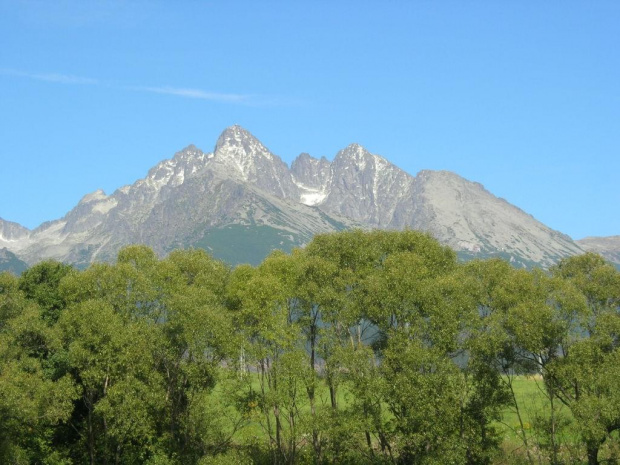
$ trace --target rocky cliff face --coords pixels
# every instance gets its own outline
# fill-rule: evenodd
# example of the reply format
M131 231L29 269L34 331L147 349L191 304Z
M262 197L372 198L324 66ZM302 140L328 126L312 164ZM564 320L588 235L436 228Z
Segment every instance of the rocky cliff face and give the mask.
M331 163L324 157L317 159L306 153L302 153L294 160L291 166L291 172L296 184L302 184L305 189L312 189L319 190L325 188L330 177L330 171Z
M0 244L30 264L47 257L83 265L98 260L112 260L120 248L126 244L145 243L162 255L176 247L203 246L218 256L234 263L246 261L257 263L273 248L289 249L307 243L314 234L353 227L396 229L410 228L424 230L467 256L501 255L521 264L548 266L561 257L581 253L582 248L565 235L552 230L521 210L494 196L479 185L447 171L423 171L414 177L355 143L338 152L332 162L301 153L290 168L246 130L234 125L222 132L212 153L205 153L191 145L151 169L146 177L107 196L102 190L88 194L64 218L46 223L31 231L16 224L0 220Z

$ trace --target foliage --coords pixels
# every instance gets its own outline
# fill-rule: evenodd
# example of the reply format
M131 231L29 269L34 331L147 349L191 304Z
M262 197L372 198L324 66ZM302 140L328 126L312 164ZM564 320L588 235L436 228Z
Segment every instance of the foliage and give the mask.
M421 232L354 231L317 236L305 249L273 253L258 266L242 265L232 270L201 250L175 250L162 260L144 245L122 249L115 264L93 264L82 272L57 262L41 262L19 277L0 273L0 462L5 463L125 463L176 464L238 463L357 463L472 464L509 463L615 463L620 447L620 272L592 253L564 260L548 272L517 270L498 258L459 263L454 252ZM536 387L536 402L530 409L525 401L524 380Z

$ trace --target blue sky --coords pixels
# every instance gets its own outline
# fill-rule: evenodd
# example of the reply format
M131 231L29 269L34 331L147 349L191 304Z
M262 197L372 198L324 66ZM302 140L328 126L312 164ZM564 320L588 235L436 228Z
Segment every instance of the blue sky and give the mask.
M145 175L150 167L191 143L209 152L222 129L240 123L289 164L301 151L331 159L343 147L355 141L414 175L421 169L446 169L483 184L490 191L523 209L544 223L573 237L620 235L618 178L620 173L620 2L616 1L470 1L263 1L258 2L138 1L0 1L0 217L31 227L66 214L86 193L102 188L108 193Z

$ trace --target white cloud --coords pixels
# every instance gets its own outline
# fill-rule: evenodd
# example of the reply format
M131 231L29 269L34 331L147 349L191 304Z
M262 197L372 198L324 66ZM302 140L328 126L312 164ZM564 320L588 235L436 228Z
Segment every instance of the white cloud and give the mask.
M114 89L135 92L145 92L168 95L186 98L233 104L253 106L278 106L295 104L295 102L283 100L279 97L244 94L213 92L200 89L165 86L129 86L111 83L92 78L59 73L31 73L13 69L4 69L0 68L0 75L19 77L36 80L69 85L90 85L103 86Z
M189 98L223 102L234 103L249 103L252 96L240 94L234 94L210 92L198 89L180 88L164 86L165 87L131 87L128 89L133 90L178 96Z
M0 69L0 74L20 77L24 77L37 80L67 84L99 84L99 81L95 79L84 77L71 75L56 73L45 73L43 74L29 73L17 70L9 69Z
M70 75L66 75L54 73L49 74L31 75L32 78L50 82L55 82L67 84L98 84L99 82L95 79L77 76Z

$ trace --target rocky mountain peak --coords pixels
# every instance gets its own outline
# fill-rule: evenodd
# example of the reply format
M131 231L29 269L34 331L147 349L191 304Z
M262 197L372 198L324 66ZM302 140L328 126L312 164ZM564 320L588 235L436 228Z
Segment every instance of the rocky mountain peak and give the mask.
M389 167L396 168L383 158L377 155L371 153L364 147L356 143L354 143L339 151L332 164L332 169L337 172L341 170L352 168L356 172L361 172L372 171L372 173L377 173Z
M186 147L174 155L173 159L181 161L197 157L203 154L202 150L197 147L193 144L191 144Z
M266 147L255 137L249 131L238 125L233 125L224 130L219 137L216 143L214 151L217 154L234 152L232 153L244 152L248 154L264 156L268 158L273 156Z
M278 197L298 199L299 195L298 188L294 183L288 167L279 157L273 154L256 138L250 132L235 124L223 131L216 144L213 156L214 165L225 171L227 175L248 183Z
M79 201L78 205L82 205L90 203L97 201L104 200L108 197L102 189L97 189L97 190L91 193L84 195L80 201Z
M371 153L365 148L358 144L351 144L339 152L332 163L330 169L330 181L328 189L329 193L322 205L328 212L334 212L375 227L388 228L396 228L405 226L402 212L406 209L411 210L410 205L405 208L401 204L411 198L409 190L413 178L381 157Z
M304 191L303 194L314 194L320 191L324 192L330 179L330 167L331 163L324 157L320 159L315 158L306 153L302 153L294 160L291 166L291 172L296 184ZM314 196L315 203L305 201L302 197L302 203L316 205L318 197Z
M338 159L350 159L358 161L363 159L370 154L363 146L357 143L352 143L340 151L339 151L334 160L335 161Z
M299 191L299 201L303 204L313 206L321 204L327 196L330 182L331 180L330 163L327 159L323 157L319 160L306 153L302 153L293 162L291 166L292 179Z
M293 162L291 166L291 170L296 164L301 164L314 163L318 161L318 160L306 152L302 152Z
M194 145L191 144L182 150L176 153L171 161L171 165L174 165L175 171L186 171L188 175L190 175L203 168L209 159L213 158L213 154L206 154Z
M301 166L312 165L314 166L327 164L328 166L330 163L324 156L318 159L305 152L303 152L293 161L291 166L291 170L294 171L296 166Z
M8 241L17 240L27 236L30 232L30 230L21 225L17 223L4 220L0 217L0 242L4 241Z
M219 137L214 150L214 157L216 162L226 165L244 180L248 182L256 170L256 164L266 161L274 161L274 155L257 139L250 133L242 127L236 125L225 129Z

